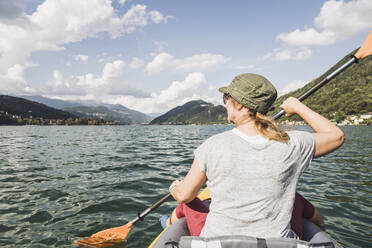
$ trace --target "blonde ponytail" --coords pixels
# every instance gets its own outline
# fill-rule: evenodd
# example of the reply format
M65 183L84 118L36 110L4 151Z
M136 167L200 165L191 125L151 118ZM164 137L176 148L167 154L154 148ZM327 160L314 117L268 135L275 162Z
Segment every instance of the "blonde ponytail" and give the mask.
M269 117L259 113L253 110L249 110L249 114L252 119L254 119L254 124L257 131L264 137L270 140L275 140L281 142L286 142L290 139L289 138L288 134L284 131L280 130L280 129L274 120Z

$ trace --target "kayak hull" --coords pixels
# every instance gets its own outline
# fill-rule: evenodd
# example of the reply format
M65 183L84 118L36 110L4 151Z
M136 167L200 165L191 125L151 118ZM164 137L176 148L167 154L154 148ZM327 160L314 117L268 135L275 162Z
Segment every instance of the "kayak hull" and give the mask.
M304 246L300 247L308 247L317 246L320 244L327 244L323 247L327 247L344 248L329 236L330 235L306 219L303 219L303 229L304 241L294 240L295 239L284 238L266 239L268 246L266 247L271 248L292 247L294 243L298 243ZM173 224L165 229L152 243L148 248L156 248L179 247L177 246L171 246L179 243L184 244L190 243L192 239L195 239L195 237L187 237L190 235L187 226L185 218L183 217ZM255 240L257 239L247 236L237 236L235 238L240 240L244 237L248 240ZM234 236L228 236L229 238L234 240ZM245 244L245 247L249 247L249 245ZM198 239L203 240L202 237ZM226 238L227 236L225 236L222 238ZM240 247L235 245L234 247Z
M303 220L303 241L287 238L282 238L264 239L269 244L266 248L272 248L305 247L325 247L344 248L326 232L305 218ZM208 239L200 237L191 237L187 227L186 219L183 217L162 231L153 241L148 248L156 248L179 247L178 245L181 241L181 247L192 247L188 246L194 238L202 242L208 242ZM254 245L251 247L256 247L258 243L257 238L246 236L236 236L237 240L239 238L244 243L242 247L246 248L250 247L248 243L250 242ZM203 201L207 201L210 200L210 193L207 187L197 196ZM234 236L224 236L224 238L228 237L230 240L234 240ZM235 244L227 247L241 247ZM320 246L319 244L324 244L324 246ZM218 237L212 239L218 239Z

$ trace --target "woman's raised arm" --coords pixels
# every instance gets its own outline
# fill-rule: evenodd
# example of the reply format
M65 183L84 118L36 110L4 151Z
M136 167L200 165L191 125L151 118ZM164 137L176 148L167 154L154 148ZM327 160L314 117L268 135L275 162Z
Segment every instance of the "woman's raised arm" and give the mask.
M342 145L345 139L344 133L340 128L333 124L326 118L312 110L302 103L297 99L293 97L286 99L280 107L286 112L286 116L289 116L293 114L297 114L307 123L312 127L315 132L313 134L316 143L316 147L314 157L318 157L326 154L336 149Z

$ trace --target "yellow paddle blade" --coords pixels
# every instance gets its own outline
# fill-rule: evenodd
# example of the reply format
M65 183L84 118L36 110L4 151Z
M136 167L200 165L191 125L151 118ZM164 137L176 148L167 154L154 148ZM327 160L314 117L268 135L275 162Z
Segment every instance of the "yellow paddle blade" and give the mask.
M211 198L210 196L210 192L208 187L205 188L199 193L198 198L203 201Z
M364 58L365 57L369 55L372 55L372 31L371 31L366 39L360 48L356 53L354 56L358 59Z
M78 240L74 242L74 245L78 245L80 247L88 247L97 248L110 247L116 244L123 242L131 229L133 225L131 222L130 222L123 226L112 228L98 232L89 237L86 237Z

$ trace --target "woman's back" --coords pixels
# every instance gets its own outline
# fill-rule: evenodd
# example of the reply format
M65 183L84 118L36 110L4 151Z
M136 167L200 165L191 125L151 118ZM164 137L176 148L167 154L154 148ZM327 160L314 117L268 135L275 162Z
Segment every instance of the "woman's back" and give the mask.
M299 176L309 163L314 152L315 147L314 138L310 133L302 132L289 132L290 140L286 142L269 141L258 136L247 136L237 129L213 136L205 141L194 153L199 163L200 169L206 173L211 194L212 202L205 226L202 231L201 236L212 236L234 234L248 235L265 238L287 236L290 231L290 221L296 186Z

